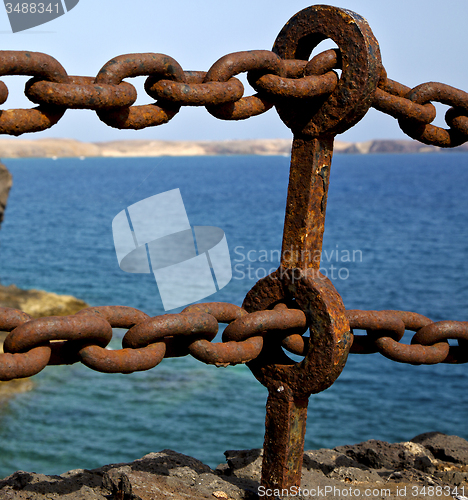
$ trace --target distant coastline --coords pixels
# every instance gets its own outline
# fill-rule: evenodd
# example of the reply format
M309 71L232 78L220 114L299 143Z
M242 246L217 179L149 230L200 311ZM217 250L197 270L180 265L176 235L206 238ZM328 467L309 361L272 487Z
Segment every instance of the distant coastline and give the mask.
M203 156L226 155L280 155L289 156L291 149L291 139L264 139L213 141L173 141L151 140L128 140L90 143L82 142L72 139L8 139L0 139L0 158L53 158L76 157L80 158L93 157L148 157L171 156ZM437 147L425 145L413 140L376 140L352 143L337 140L335 144L335 154L410 153L436 153L444 150ZM455 151L468 152L468 143L455 149Z

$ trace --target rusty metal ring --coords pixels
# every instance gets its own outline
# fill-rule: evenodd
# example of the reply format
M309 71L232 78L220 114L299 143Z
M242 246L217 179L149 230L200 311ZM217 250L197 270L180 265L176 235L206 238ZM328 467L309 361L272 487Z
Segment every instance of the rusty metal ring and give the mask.
M247 311L240 307L233 304L218 302L213 302L209 303L195 304L186 307L180 314L193 313L195 312L209 314L215 317L218 323L226 323L228 324L235 320L244 316L248 315Z
M234 365L248 362L259 355L263 347L263 341L262 337L253 337L243 342L234 342L212 343L208 340L204 339L198 339L187 344L186 348L188 353L200 361L218 366ZM199 312L210 314L215 317L218 322L223 323L231 323L239 318L249 315L246 310L232 304L218 303L193 304L184 309L181 314Z
M95 316L89 317L85 315L73 315L60 317L54 316L35 319L27 322L14 329L6 338L4 342L4 351L10 353L18 353L23 352L44 344L48 346L51 340L80 341L78 342L94 343L104 347L109 343L112 338L112 328L108 321Z
M31 316L23 311L17 309L5 307L0 307L0 331L10 332L22 324L33 319Z
M288 351L294 354L302 356L306 355L308 351L310 342L310 337L303 336L300 334L292 334L285 337L282 341L282 347Z
M245 51L232 53L222 57L212 65L205 77L205 82L225 82L234 76L240 73L253 71L258 72L266 72L275 74L282 76L283 72L282 61L275 53L265 50L254 50L252 51Z
M164 342L158 342L142 348L133 349L129 348L114 350L110 350L94 345L83 348L79 351L79 357L81 362L88 367L94 370L105 373L132 373L136 371L142 371L151 369L158 365L165 357L166 346Z
M6 85L3 81L0 81L0 104L2 104L7 100L9 93L8 89Z
M439 321L423 327L414 335L411 342L412 344L431 345L441 341L446 341L450 339L457 339L460 344L468 345L468 322L450 321Z
M248 364L255 377L272 392L278 391L283 385L291 388L298 399L325 390L334 382L341 372L345 364L351 343L351 333L341 298L329 279L319 273L296 273L297 269L280 269L260 280L247 294L243 306L248 312L264 311L282 302L289 303L293 301L305 315L310 332L310 340L307 353L301 362L296 363L289 359L283 351L280 344L266 347L259 356Z
M67 73L60 63L52 57L46 54L36 52L14 51L0 51L0 76L11 75L22 75L38 77L52 82L61 83L68 83L68 78ZM40 106L32 109L13 109L0 111L0 133L18 136L24 133L41 131L51 127L58 122L65 112L66 108L44 106ZM2 90L2 97L8 97L4 90Z
M283 70L283 76L287 78L301 78L305 74L304 72L307 65L307 61L291 59L289 60L282 60Z
M83 309L76 313L76 315L88 315L93 314L103 318L108 321L112 328L116 328L129 329L136 325L144 322L150 319L150 316L143 312L132 307L124 306L97 306Z
M164 54L154 53L142 53L140 54L129 54L117 56L106 63L99 71L95 79L95 84L119 84L124 78L156 74L161 75L168 79L183 82L185 78L183 70L177 61L171 57Z
M413 331L417 331L422 328L434 322L429 318L420 314L408 311L390 310L384 310L379 312L386 314L387 313L394 315L398 317L403 321L405 326L405 330Z
M378 86L380 89L394 96L402 97L406 97L407 95L412 89L409 87L396 81L389 79L385 69L382 65L381 77Z
M410 118L424 124L429 124L436 118L436 107L431 103L419 104L406 98L412 89L400 83L387 78L386 70L382 67L381 77L372 106L376 109L396 118Z
M337 74L332 70L336 68L341 69L341 54L339 50L331 49L317 55L309 62L293 60L296 64L291 64L292 60L287 60L289 64L282 64L285 68L286 77L278 76L270 73L262 76L254 80L252 77L254 73L248 73L249 83L258 91L263 91L276 97L299 98L307 98L330 94L334 91L338 83L339 78Z
M189 84L199 84L203 83L206 73L205 71L184 71L184 83ZM155 84L163 80L168 80L163 75L155 74L148 77L145 81L144 87L146 92L152 97L155 96L151 95L152 89ZM174 81L173 79L168 81Z
M213 315L204 313L194 313L190 315L184 314L168 314L151 318L147 321L131 328L125 335L122 342L123 347L137 348L144 347L161 339L167 336L194 336L197 338L203 337L210 341L216 336L218 329L218 323Z
M456 147L468 141L468 136L456 129L446 129L428 124L425 125L408 118L399 118L399 125L402 130L412 138L426 144L442 147ZM468 110L468 93L441 83L428 82L420 85L411 90L405 97L418 104L424 104L432 101Z
M35 78L27 82L25 90L26 95L33 103L44 105L64 106L71 109L89 109L93 110L104 109L109 109L115 107L127 107L131 105L136 101L137 93L133 85L126 82L122 82L118 85L110 84L94 84L95 78L91 77L69 76L70 83L59 83L46 81Z
M225 82L234 76L240 73L245 72L258 71L272 73L280 76L284 73L280 58L275 54L270 51L260 50L238 52L226 55L213 64L207 73L205 78L205 82L215 81L218 82ZM217 118L227 120L240 120L261 114L270 109L273 105L268 99L263 96L257 94L256 95L241 98L236 102L206 107L209 113Z
M337 49L329 49L314 56L310 61L306 61L298 59L282 59L283 73L282 77L289 78L302 78L303 76L318 75L322 75L334 69L341 69L341 52Z
M278 36L272 50L283 59L297 59L308 60L312 51L321 41L330 38L339 46L342 59L342 73L336 89L318 109L316 104L310 103L306 111L302 102L277 104L276 108L282 120L296 134L304 134L316 137L324 133L335 135L343 132L358 122L366 113L370 107L381 75L381 63L379 46L366 21L355 13L329 6L317 5L302 10L290 19Z
M466 346L450 346L449 352L448 356L444 359L443 363L454 364L461 364L468 363L468 350ZM461 342L459 339L459 343Z
M229 325L223 332L223 341L241 341L253 336L257 336L270 330L288 330L292 328L303 328L307 326L306 315L299 309L282 309L280 310L267 310L254 312L238 319Z
M144 128L156 126L169 122L179 111L180 107L167 104L153 103L155 104L133 106L112 111L97 110L96 113L101 121L107 125L114 128L139 130Z
M241 364L249 362L258 357L262 350L263 346L263 338L260 336L255 336L239 342L234 341L219 343L212 343L204 339L197 340L191 343L188 347L190 354L198 360L208 364L213 364L217 366L223 366Z
M305 76L300 79L285 78L274 75L268 74L261 77L254 83L256 89L271 95L277 98L284 98L309 99L312 97L317 97L331 94L336 88L339 79L335 72L330 72L324 75L314 76L316 75Z
M351 349L351 353L368 354L374 353L380 351L376 342L377 338L389 338L397 342L403 337L405 330L409 330L416 331L425 326L432 323L432 320L420 314L404 311L387 310L381 311L370 311L348 310L346 314L352 329L362 329L367 330L368 335L354 335ZM379 344L385 343L387 341L383 341Z
M207 73L201 72L185 72L186 82L182 83L156 77L151 77L146 80L145 85L146 92L153 98L171 102L178 105L197 106L215 105L238 101L242 96L244 92L244 86L239 80L233 77L226 82L209 82L203 83Z
M264 97L257 93L257 94L251 96L243 97L240 100L233 103L229 103L212 107L207 105L206 109L211 115L219 119L226 120L242 120L265 113L267 111L273 107L273 103L269 99Z
M142 348L136 349L127 349L109 350L96 345L87 346L79 350L76 361L80 361L88 367L94 370L105 373L132 373L136 371L148 370L158 365L165 356L166 348L164 342L159 342ZM99 306L84 309L76 313L82 315L96 315L103 318L109 322L113 328L123 328L127 329L151 319L147 314L135 308L124 306ZM56 356L60 359L66 359L66 352L61 353L53 352L52 357ZM76 360L72 358L69 362L73 362Z
M412 345L402 344L388 337L381 337L374 341L380 353L387 358L397 362L408 363L416 365L423 364L436 364L444 361L447 357L449 353L449 345L446 341L429 346L425 346L418 344Z
M445 116L445 120L451 129L455 129L460 133L468 136L468 115L467 111L461 108L452 107L448 109Z
M339 49L330 49L318 54L308 61L304 69L304 75L323 75L335 69L342 69L342 60L341 53Z
M408 118L422 124L429 124L436 118L436 109L434 105L430 103L423 104L421 105L413 102L404 97L395 96L377 87L372 106L376 109L398 119L403 119Z
M48 346L39 346L25 353L0 353L0 381L7 381L18 378L23 378L32 376L40 372L48 365L51 355L51 348ZM32 319L29 315L22 311L17 309L0 307L0 330L9 332Z
M390 337L397 341L401 340L405 331L405 324L403 320L389 311L374 311L346 310L346 316L350 324L351 330L365 330L368 332L374 332L380 336Z
M378 348L375 342L378 338L390 338L397 342L403 337L405 330L405 323L401 318L389 311L374 311L346 310L346 316L350 324L351 331L358 329L367 331L367 335L353 335L353 340L350 353L370 354L378 352Z
M29 377L34 375L40 372L48 365L51 354L51 348L48 346L40 346L34 348L27 352L23 353L0 353L0 381L8 381L13 379Z
M42 131L52 127L61 119L67 108L47 108L40 106L32 109L20 109L0 110L0 134L5 134L17 136L27 133Z
M183 69L172 57L162 54L146 53L144 54L129 54L119 56L111 60L102 67L95 79L95 84L119 84L124 78L148 75L160 75L167 79L183 82L185 78ZM125 107L112 111L97 110L97 114L100 119L109 126L121 129L141 129L166 123L178 113L180 107L176 105L153 103L155 104Z
M60 83L68 83L68 76L66 71L60 63L52 57L44 53L24 51L0 51L0 76L12 75L35 76L50 81Z

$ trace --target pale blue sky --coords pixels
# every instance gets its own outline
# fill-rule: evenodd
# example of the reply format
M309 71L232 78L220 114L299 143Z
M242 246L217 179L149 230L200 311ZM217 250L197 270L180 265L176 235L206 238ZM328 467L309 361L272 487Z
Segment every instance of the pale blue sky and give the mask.
M0 6L0 33L2 49L46 52L56 58L70 74L95 76L104 63L116 55L137 52L158 52L173 56L185 70L207 70L220 57L231 52L256 49L270 49L280 29L296 12L314 3L300 0L277 2L262 0L240 0L235 2L203 1L80 0L79 4L67 14L49 23L24 32L12 34L4 8ZM468 4L467 0L394 0L390 3L374 0L339 0L332 4L355 11L367 19L380 45L383 63L390 77L412 87L427 81L440 81L468 91L468 31L466 27ZM239 122L223 122L212 117L203 109L183 108L169 124L138 131L121 131L105 126L91 110L69 110L57 125L42 133L26 134L22 138L71 137L86 141L133 139L192 140L260 138L290 138L291 134L273 109L259 117ZM361 141L379 138L405 138L395 119L371 110L358 125L338 138L342 140ZM22 93L27 77L3 77L10 90L10 97L2 108L33 107ZM137 104L151 103L152 99L144 93L142 77L129 81L137 86L139 94ZM440 116L436 123L442 126L446 106L438 106Z

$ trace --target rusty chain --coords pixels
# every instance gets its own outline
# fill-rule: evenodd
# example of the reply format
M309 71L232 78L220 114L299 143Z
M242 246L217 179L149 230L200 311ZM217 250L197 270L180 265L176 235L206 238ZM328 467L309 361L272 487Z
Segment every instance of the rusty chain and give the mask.
M184 106L205 106L209 113L223 120L241 120L260 114L275 106L281 119L294 133L280 268L256 283L246 296L241 307L232 304L210 303L187 306L181 313L150 317L142 311L124 306L89 307L71 316L33 319L22 311L0 307L0 330L9 332L4 341L4 353L0 355L0 381L35 375L49 365L81 363L103 373L126 373L154 368L165 358L191 355L204 363L224 366L245 363L268 392L261 484L269 488L300 486L308 397L331 386L344 368L349 353L379 353L392 360L410 364L468 363L468 322L436 321L408 311L375 311L345 310L341 297L311 256L321 252L334 137L356 124L371 107L395 117L404 133L421 142L441 147L455 147L468 141L468 93L440 83L425 83L412 89L389 79L381 61L379 45L365 19L351 11L317 4L299 12L282 28L271 51L258 50L228 54L217 61L207 72L186 71L170 56L152 53L120 55L104 65L96 77L69 76L59 62L44 53L0 51L0 75L25 75L34 77L26 83L25 95L38 107L0 111L0 133L15 135L47 129L59 121L67 109L92 109L109 127L139 129L168 122ZM136 106L137 91L124 79L146 75L145 92L155 100L153 104ZM431 124L437 115L433 101L451 106L446 114L447 130ZM308 59L321 40L332 38L339 47ZM115 328L126 329L121 349L108 349ZM244 85L235 77L244 72L257 94L244 98ZM0 105L8 98L8 88L0 80ZM213 343L221 323L227 324L222 334L222 342ZM414 332L410 344L401 343L406 330ZM290 359L285 351L304 357L299 363ZM355 330L365 330L366 334L354 335Z
M8 380L36 375L48 365L65 365L80 362L97 371L108 373L130 373L153 368L166 358L190 355L205 363L224 366L250 362L258 357L263 348L264 342L281 343L282 347L293 354L305 356L311 337L303 335L308 327L305 314L299 309L280 304L269 310L250 313L237 305L222 303L206 303L189 306L180 313L152 317L134 308L122 306L104 306L87 308L71 316L34 319L22 311L9 308L0 308L0 330L10 332L4 341L4 353L0 355L0 380ZM434 322L422 315L404 311L371 311L349 310L345 313L352 330L366 330L368 335L354 335L350 353L370 354L378 352L395 361L414 364L468 363L468 322L450 321ZM122 349L114 350L106 349L112 338L112 328L128 329L122 340ZM228 324L222 335L222 342L212 342L218 331L219 323ZM410 345L400 342L406 330L415 332ZM459 345L449 345L448 340L457 340Z
M182 106L205 106L210 114L222 120L241 120L264 113L274 105L292 99L319 101L333 92L339 80L336 70L341 68L340 50L332 49L319 54L309 61L280 58L275 52L259 50L232 53L221 58L206 72L196 71L184 71L174 59L166 55L153 53L128 54L115 57L103 66L96 77L69 76L60 63L51 56L41 53L18 51L0 51L0 75L25 75L34 77L25 85L25 94L37 107L30 109L16 109L2 110L0 114L0 133L14 135L45 130L57 123L68 109L90 109L95 111L101 120L109 126L121 129L140 129L166 123L174 117ZM373 97L372 107L397 118L401 129L410 137L426 144L442 147L456 147L468 141L468 93L441 83L425 83L412 89L387 78L386 70L382 67L380 81ZM136 106L137 92L134 86L123 79L146 75L145 90L156 101L151 104ZM445 117L448 129L431 125L436 116L436 110L432 102L438 102L450 106ZM244 98L244 86L235 76L244 72L257 94ZM0 105L8 99L8 88L0 81Z

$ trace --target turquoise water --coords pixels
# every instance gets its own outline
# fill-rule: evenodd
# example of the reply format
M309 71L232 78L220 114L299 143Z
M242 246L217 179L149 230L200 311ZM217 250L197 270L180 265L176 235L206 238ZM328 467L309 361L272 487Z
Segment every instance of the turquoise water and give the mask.
M17 160L4 161L15 178L0 237L1 283L74 295L93 305L121 304L136 307L151 315L164 313L154 277L122 273L117 264L111 230L112 218L128 205L158 193L179 187L192 225L213 225L224 229L232 257L233 279L223 290L206 299L240 304L257 279L278 266L289 168L288 157L196 157L184 158ZM35 389L0 404L0 478L20 469L48 473L134 460L149 452L170 448L196 457L213 467L224 461L224 450L262 447L266 392L244 365L219 369L188 358L168 359L150 371L125 375L102 375L81 365L49 367L33 378ZM392 155L336 156L332 168L322 265L340 293L347 308L413 310L437 320L466 320L468 315L468 201L465 192L468 181L468 155L452 153L428 155ZM394 441L408 440L420 433L435 430L468 438L466 389L468 378L467 365L410 366L398 364L377 355L352 355L338 381L328 390L310 398L306 448L332 447L373 438ZM118 349L124 332L116 329L111 346Z

